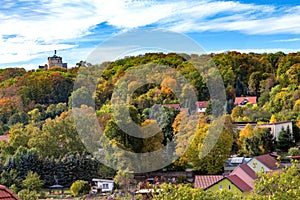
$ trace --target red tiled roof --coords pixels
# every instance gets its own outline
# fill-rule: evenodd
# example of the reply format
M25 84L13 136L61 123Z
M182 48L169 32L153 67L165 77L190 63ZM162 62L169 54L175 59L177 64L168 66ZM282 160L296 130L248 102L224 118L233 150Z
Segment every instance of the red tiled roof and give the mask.
M189 109L190 108L180 108L180 111L187 113L188 113Z
M208 101L200 101L196 102L197 109L198 108L206 108Z
M2 140L8 141L8 139L9 139L7 135L1 135L0 137L0 141L4 141Z
M295 159L300 160L300 155L298 156L291 156L292 159Z
M276 122L268 123L268 125L276 125L281 124L290 123L293 121L279 121L281 122Z
M162 106L169 107L167 108L173 107L175 109L180 109L181 105L180 107L180 104L165 104Z
M250 186L241 179L236 175L228 175L230 176L225 177L229 180L237 187L243 192L251 191L252 189L252 187Z
M253 180L257 178L258 177L256 173L255 174L255 170L254 172L246 163L244 164L242 164L237 167L239 167L253 179Z
M0 200L21 200L20 198L11 191L4 186L2 185L0 185Z
M241 104L244 100L248 100L246 101L253 103L251 104L256 104L257 103L257 99L256 101L257 97L255 96L250 96L248 97L236 97L235 100L234 104L237 105Z
M276 162L277 164L277 160L268 154L264 154L266 155L256 156L255 158L267 167L272 170L274 170L278 168Z
M221 175L196 175L195 178L194 188L201 188L205 189L210 186L214 184L223 178L225 177Z

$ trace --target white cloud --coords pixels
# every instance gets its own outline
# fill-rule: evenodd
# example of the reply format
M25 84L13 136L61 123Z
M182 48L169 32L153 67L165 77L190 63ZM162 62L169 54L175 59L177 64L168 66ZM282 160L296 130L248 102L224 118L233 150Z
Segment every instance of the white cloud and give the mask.
M272 42L293 42L300 41L300 38L290 38L292 39L287 39L275 40Z
M142 27L150 25L179 32L224 31L237 31L249 34L275 34L279 33L296 34L300 34L300 6L289 8L278 8L274 6L260 5L242 3L235 1L191 0L193 1L181 0L177 1L173 0L169 1L164 0L160 1L148 0L76 0L71 1L67 0L34 0L30 1L16 0L3 0L0 10L0 49L1 63L25 61L42 56L47 51L66 49L73 49L79 43L83 36L90 34L92 30L97 24L104 23L124 30L137 27Z
M52 51L55 49L58 50L68 49L76 47L76 45L60 44L39 44L38 42L31 40L27 40L23 38L19 37L14 37L16 38L10 38L6 40L0 40L0 51L1 63L11 63L15 62L28 61L32 59L40 57L41 55L46 56L42 53Z

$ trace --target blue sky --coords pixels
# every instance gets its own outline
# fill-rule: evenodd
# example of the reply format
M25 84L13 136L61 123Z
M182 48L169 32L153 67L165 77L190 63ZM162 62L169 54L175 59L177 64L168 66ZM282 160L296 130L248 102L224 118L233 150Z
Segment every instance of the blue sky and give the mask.
M169 1L163 0L158 1L152 0L60 0L2 0L0 7L0 68L11 67L23 67L27 69L36 69L38 65L45 65L48 56L53 56L53 51L57 49L57 54L63 57L63 61L68 63L69 67L74 66L76 62L86 59L91 52L104 41L118 34L138 28L159 28L185 34L194 40L208 52L221 52L231 50L237 50L241 52L255 52L259 53L283 51L287 53L300 51L300 3L294 0L283 0L279 1L261 0L222 1L208 0L173 0Z

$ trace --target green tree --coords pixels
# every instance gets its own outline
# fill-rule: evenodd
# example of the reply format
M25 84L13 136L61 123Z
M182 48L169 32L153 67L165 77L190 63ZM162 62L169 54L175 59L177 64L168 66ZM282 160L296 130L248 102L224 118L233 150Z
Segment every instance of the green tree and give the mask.
M292 147L288 150L288 154L291 156L296 156L300 155L300 151L298 147Z
M214 174L220 172L226 159L230 156L232 148L233 142L233 136L230 131L226 128L219 130L220 124L216 121L211 125L206 125L200 124L195 134L190 137L189 140L192 141L186 152L187 161L192 162L194 168L201 171L205 172L209 174ZM216 135L219 131L220 136ZM218 141L214 144L214 140ZM208 148L211 151L207 151Z
M282 128L279 134L277 144L277 148L282 150L286 152L287 152L289 148L294 146L294 144L292 136L290 130L289 126L285 131L283 127Z
M71 186L70 189L71 194L75 197L78 197L80 195L88 194L90 190L90 186L88 182L86 181L80 180L75 181Z
M249 87L249 91L251 95L258 96L260 95L260 82L262 79L262 75L260 71L256 71L258 72L253 72L250 76L248 84Z
M38 196L39 196L37 192L35 191L31 191L28 189L25 189L21 190L19 193L18 191L18 196L23 200L38 200Z
M284 168L282 172L276 171L275 173L275 171L271 173L264 173L263 171L258 174L259 178L255 180L255 185L253 198L251 199L256 199L260 198L265 197L265 199L287 199L287 200L291 199L296 199L299 197L300 193L299 186L300 188L300 171L299 167L296 162L291 165L293 166L288 166Z
M43 184L43 181L41 180L39 175L38 174L31 171L29 171L26 177L22 182L22 186L24 189L28 189L29 191L33 191L40 192L42 188Z
M127 169L125 170L118 170L116 176L115 175L114 180L120 189L123 189L126 194L128 193L128 188L129 190L130 183L134 177L134 174L130 171Z
M210 199L219 200L223 200L221 199L230 200L240 200L244 199L243 196L235 194L231 192L225 191L219 191L215 192L209 191L205 191L201 188L194 188L187 184L171 185L173 184L162 184L160 188L156 188L157 192L153 193L153 199L156 200L175 200L179 199L182 200L199 200L197 199L206 200L212 200Z
M29 147L34 148L38 151L39 155L43 157L52 156L57 158L71 152L77 152L82 153L85 149L78 135L74 121L70 113L66 112L61 114L62 115L53 119L47 119L42 127L42 131L38 135L38 132L34 132L32 136L28 142ZM49 151L45 151L46 148Z
M12 115L9 119L8 124L10 126L14 125L18 123L22 123L23 125L27 125L29 122L29 117L27 113L23 112L18 112L20 113L16 113Z
M7 170L3 170L1 174L0 175L0 184L5 186L7 187L11 187L13 185L17 186L19 189L21 186L21 180L19 176L18 177L18 172L14 169L12 169L8 171Z

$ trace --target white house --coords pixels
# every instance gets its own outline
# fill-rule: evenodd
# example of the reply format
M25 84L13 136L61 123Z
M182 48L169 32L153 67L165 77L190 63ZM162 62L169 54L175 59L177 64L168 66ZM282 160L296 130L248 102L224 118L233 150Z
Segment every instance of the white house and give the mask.
M293 133L292 125L292 121L281 121L283 122L278 122L263 124L259 124L256 122L238 122L234 123L237 129L243 129L247 124L251 124L253 128L256 126L257 126L261 128L266 128L270 129L271 132L275 139L278 140L278 138L279 134L282 129L287 130L288 126L289 128L291 133Z
M271 133L273 133L273 135L276 139L277 141L280 132L282 129L287 130L289 128L291 133L293 133L292 124L292 122L290 121L285 121L283 122L276 122L267 124L263 124L259 125L260 127L265 128L269 128L271 129Z
M198 114L199 113L205 113L208 102L209 101L198 101L197 103L196 101L196 106Z
M93 193L102 192L112 192L114 187L114 180L102 179L93 178L92 181L92 191Z
M269 154L267 154L263 155L257 156L250 160L247 164L253 171L257 173L263 169L265 173L267 173L271 171L275 171L281 168L282 166L276 159Z

